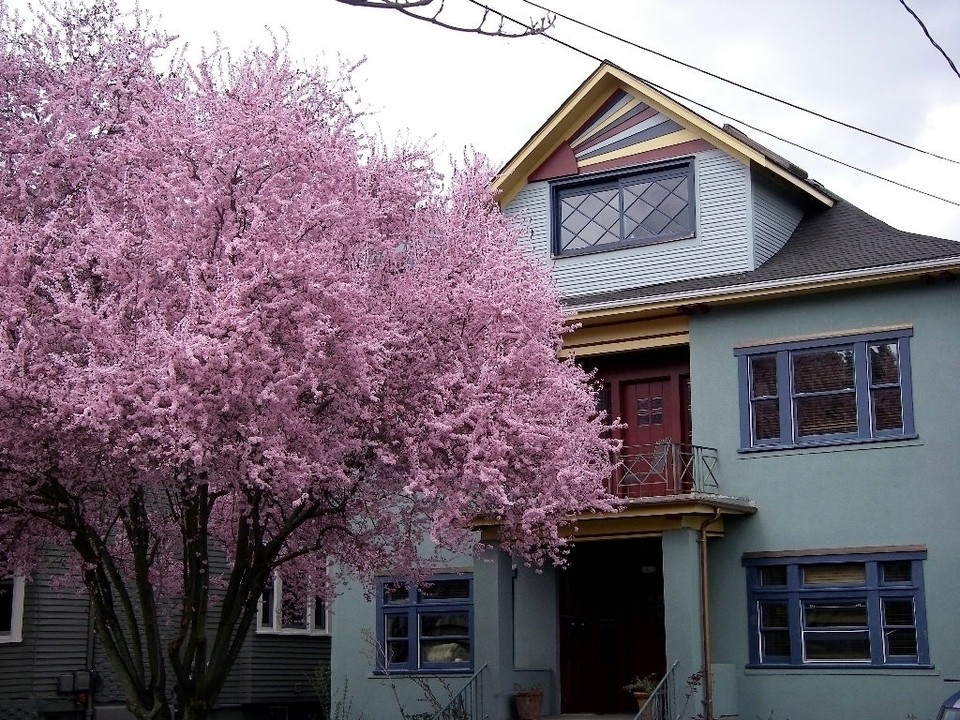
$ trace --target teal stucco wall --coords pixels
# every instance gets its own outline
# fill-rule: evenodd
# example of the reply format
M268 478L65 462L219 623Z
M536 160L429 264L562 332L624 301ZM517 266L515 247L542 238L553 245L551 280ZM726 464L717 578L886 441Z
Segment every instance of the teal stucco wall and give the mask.
M960 531L957 524L960 490L960 285L942 283L889 287L715 310L692 319L690 336L694 443L719 449L721 492L753 499L758 507L756 516L726 520L726 537L710 543L713 661L734 668L741 718L805 720L828 718L931 718L942 700L960 687L947 681L960 677ZM745 552L920 544L928 548L923 570L932 669L749 669L748 662L747 594L742 556ZM903 325L913 326L911 346L913 402L918 439L795 450L740 453L739 394L734 346L764 341Z

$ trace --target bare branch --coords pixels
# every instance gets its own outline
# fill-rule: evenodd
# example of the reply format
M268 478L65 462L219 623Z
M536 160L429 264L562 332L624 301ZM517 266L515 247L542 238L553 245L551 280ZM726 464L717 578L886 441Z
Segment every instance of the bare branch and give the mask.
M387 9L395 10L409 17L436 25L444 29L493 37L516 38L541 34L552 27L556 18L552 13L538 19L532 19L527 23L521 23L481 3L469 1L483 12L476 24L463 24L442 19L441 15L446 8L445 4L446 0L334 0L340 3L355 7ZM432 5L437 9L433 14L421 14L412 10L419 8L426 8Z

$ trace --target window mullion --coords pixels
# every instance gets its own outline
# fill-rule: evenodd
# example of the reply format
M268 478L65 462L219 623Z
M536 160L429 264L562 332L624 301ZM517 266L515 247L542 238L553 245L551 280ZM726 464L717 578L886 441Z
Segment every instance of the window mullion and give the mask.
M779 413L781 437L780 441L784 444L792 444L796 442L795 433L792 374L790 367L790 353L786 351L780 351L776 353L777 375L777 389L779 401Z
M872 404L870 388L871 384L871 376L866 342L858 342L853 345L854 359L854 383L856 394L856 406L858 435L863 438L873 437Z

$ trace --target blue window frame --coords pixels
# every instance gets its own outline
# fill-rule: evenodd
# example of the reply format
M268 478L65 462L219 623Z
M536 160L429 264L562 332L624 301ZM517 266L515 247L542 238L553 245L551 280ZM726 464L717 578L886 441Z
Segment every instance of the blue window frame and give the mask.
M464 573L434 575L419 586L402 581L383 579L378 583L377 604L378 629L377 634L378 645L377 672L471 672L473 665L473 599L472 576Z
M558 256L576 255L670 241L695 236L695 208L693 162L689 160L648 167L628 173L610 174L559 181L552 185L553 229L553 253Z
M922 549L876 552L866 549L862 552L829 553L788 557L780 556L745 556L749 604L750 665L758 667L916 667L929 665L929 649L926 627L922 566L927 552Z
M912 400L909 341L913 331L907 328L824 340L793 342L737 349L741 394L741 450L765 449L910 437L915 435Z

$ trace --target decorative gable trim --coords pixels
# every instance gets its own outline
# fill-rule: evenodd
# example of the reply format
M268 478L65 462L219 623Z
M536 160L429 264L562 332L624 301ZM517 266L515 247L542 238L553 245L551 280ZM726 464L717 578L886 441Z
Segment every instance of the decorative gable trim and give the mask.
M696 141L729 154L745 164L762 168L783 179L828 208L835 202L822 188L784 166L782 160L732 132L718 126L680 104L635 76L605 61L554 114L503 168L492 186L500 192L501 205L508 203L527 181L541 180L564 175L625 167L634 162L638 155ZM574 173L567 152L558 150L565 142L569 144L578 165ZM556 162L562 156L564 163Z

